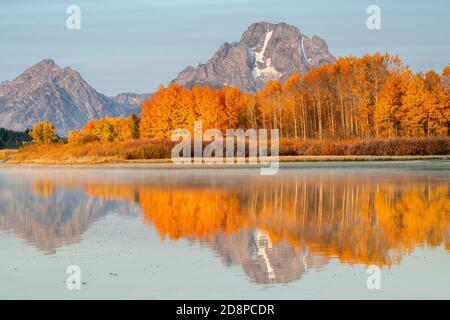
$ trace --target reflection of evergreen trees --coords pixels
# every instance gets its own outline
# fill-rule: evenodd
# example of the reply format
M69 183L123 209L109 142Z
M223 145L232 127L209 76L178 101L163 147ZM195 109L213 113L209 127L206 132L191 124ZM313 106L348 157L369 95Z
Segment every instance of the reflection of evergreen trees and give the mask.
M28 142L32 141L31 140L28 128L26 131L22 132L13 131L2 128L0 128L0 149L12 149L21 147Z

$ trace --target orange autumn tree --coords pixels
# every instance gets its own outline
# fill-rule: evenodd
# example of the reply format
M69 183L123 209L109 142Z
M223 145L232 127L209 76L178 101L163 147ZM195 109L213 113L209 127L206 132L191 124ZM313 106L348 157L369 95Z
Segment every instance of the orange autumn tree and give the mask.
M168 88L160 87L153 97L142 104L142 115L139 128L141 138L152 138L156 139L169 138L174 130L183 128L191 130L193 122L195 118L194 105L191 91L181 87L177 84L171 84Z
M303 108L301 90L301 75L298 73L294 73L284 84L282 89L284 94L283 104L283 108L284 112L283 120L286 124L285 131L289 131L296 140L299 135L299 131L301 131L304 137L304 127L305 119L301 116L303 116Z
M240 117L246 103L248 103L248 97L242 93L238 88L224 87L226 88L221 89L220 94L222 103L221 107L223 119L223 124L220 129L224 130L230 128L235 128L239 127L241 123L241 119Z
M400 109L401 117L401 124L403 135L415 137L424 136L430 136L430 110L432 107L431 94L427 89L426 84L421 75L413 75L407 83L405 87L405 93L402 98L402 105Z
M439 135L446 135L449 133L450 115L450 91L445 89L443 83L444 79L440 77L435 71L430 71L425 74L425 82L429 95L429 99L427 107L428 119L427 118L428 135L438 136Z
M191 90L181 87L177 84L172 84L167 88L161 87L155 95L149 100L143 103L142 108L142 116L139 129L142 138L159 139L163 139L170 138L173 131L177 129L182 129L193 130L194 121L201 120L203 129L210 129L215 128L224 131L230 128L237 128L240 124L240 117L246 101L246 96L241 93L239 89L226 87L218 90L205 86L195 86Z
M68 142L69 144L73 144L80 143L82 138L82 133L78 130L72 130L74 131L70 131L68 135Z
M195 119L202 119L202 129L209 129L216 128L220 129L224 127L224 122L225 120L222 107L221 97L218 91L206 86L201 86L197 87L192 87L192 94L194 105L195 115Z
M397 136L400 132L399 123L400 125L399 112L402 105L402 101L405 90L405 82L409 76L409 71L404 71L402 74L395 72L390 75L378 93L377 98L377 104L374 113L374 120L377 132L377 136L389 138Z
M261 126L267 129L279 129L282 131L281 117L282 111L282 99L281 101L282 93L282 88L280 82L273 80L269 80L266 84L264 88L256 94L256 97L260 113ZM283 132L280 132L281 137Z
M442 84L445 90L448 92L450 91L450 65L449 65L443 69L442 74Z

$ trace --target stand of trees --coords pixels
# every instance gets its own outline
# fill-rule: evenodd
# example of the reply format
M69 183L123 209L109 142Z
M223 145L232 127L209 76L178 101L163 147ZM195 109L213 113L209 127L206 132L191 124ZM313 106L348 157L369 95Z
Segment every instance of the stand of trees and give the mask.
M193 131L194 120L202 120L203 130L214 128L223 131L236 128L279 129L280 137L287 141L346 141L400 138L415 138L448 137L450 130L450 66L446 67L441 74L431 71L424 73L414 73L400 61L398 56L376 54L359 57L352 56L339 58L334 64L328 64L311 70L304 75L294 74L284 82L270 80L263 89L254 94L243 93L237 88L214 89L206 86L199 86L188 89L173 83L165 89L162 85L152 98L142 103L142 115L140 119L135 115L129 118L108 118L91 121L84 126L82 130L69 132L68 143L81 144L94 141L107 142L122 142L134 140L167 140L174 130L182 128ZM33 141L40 143L51 143L56 141L54 129L49 123L42 123L32 130Z
M22 132L15 131L9 130L2 128L0 128L0 149L14 149L19 148L23 146L27 143L31 141L31 138L29 134L29 130Z
M167 89L161 86L151 99L143 103L142 108L142 118L140 124L140 136L143 138L150 138L154 139L169 138L174 130L182 128L193 130L193 122L198 119L202 120L202 129L218 129L223 131L227 129L241 127L243 123L242 112L250 101L251 96L241 93L239 89L227 87L222 89L217 90L206 86L195 87L191 90L183 88L176 84L172 84Z
M105 118L97 120L92 120L83 127L81 131L76 130L69 133L68 140L69 144L78 143L84 143L93 141L110 142L121 142L139 139L139 117L134 113L130 118Z
M189 90L172 83L168 88L161 87L153 98L143 103L140 130L141 137L150 138L169 138L172 131L179 128L192 129L194 120L199 119L203 120L203 129L214 128L223 130L227 128L253 128L280 129L280 137L305 140L338 140L407 137L424 137L448 135L450 124L450 65L440 75L433 71L416 74L402 64L397 56L376 54L359 57L340 57L335 64L330 64L311 70L304 75L294 74L283 83L276 81L269 81L264 89L255 94L245 94L234 88L225 88L217 90L206 87L195 87Z

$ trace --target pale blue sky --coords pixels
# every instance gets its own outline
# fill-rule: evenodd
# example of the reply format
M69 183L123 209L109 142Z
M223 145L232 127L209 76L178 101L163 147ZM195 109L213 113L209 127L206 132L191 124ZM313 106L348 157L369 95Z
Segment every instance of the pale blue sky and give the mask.
M68 65L78 70L88 82L101 92L111 95L121 92L152 92L161 84L167 84L187 65L196 65L207 60L223 42L237 41L250 24L257 21L284 22L295 25L307 36L318 35L326 40L334 56L357 55L379 51L399 54L405 63L417 71L431 69L440 70L450 62L450 2L446 0L423 1L415 0L280 0L276 1L258 0L136 0L130 1L108 0L0 0L0 81L13 79L27 67L45 58L52 58L62 66ZM380 5L382 12L382 31L369 31L366 27L366 7L371 4ZM66 29L66 7L71 4L80 5L82 12L82 30L73 31Z

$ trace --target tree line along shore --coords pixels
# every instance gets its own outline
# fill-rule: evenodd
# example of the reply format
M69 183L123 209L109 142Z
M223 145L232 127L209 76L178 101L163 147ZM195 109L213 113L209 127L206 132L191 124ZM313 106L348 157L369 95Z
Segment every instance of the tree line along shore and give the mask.
M150 99L142 103L140 116L134 115L128 118L107 118L89 121L82 129L69 132L67 139L58 137L54 127L48 120L37 123L29 134L32 142L21 143L19 151L9 155L7 161L54 163L123 161L145 159L169 159L175 142L170 140L172 131L183 128L193 132L194 121L201 120L203 130L217 129L223 132L227 129L278 129L280 137L279 155L284 156L423 156L450 154L450 65L440 73L433 71L414 73L396 56L375 54L358 57L341 57L333 64L329 64L310 70L305 75L294 74L284 82L269 80L264 88L257 93L246 93L236 88L226 87L219 89L203 86L185 88L175 84L160 88Z

